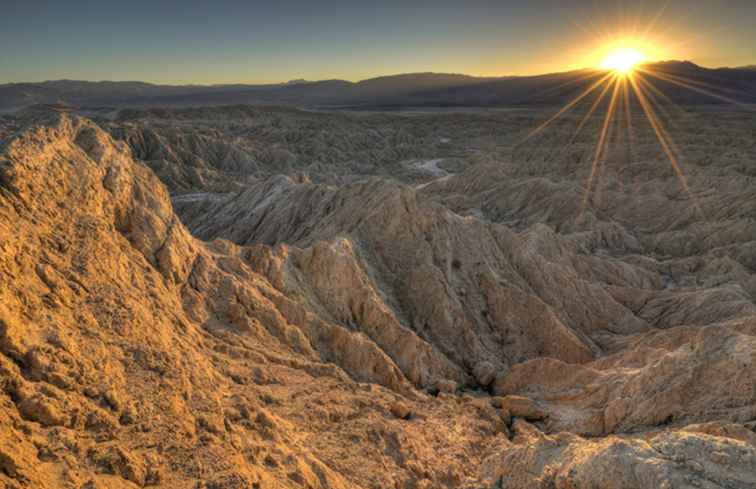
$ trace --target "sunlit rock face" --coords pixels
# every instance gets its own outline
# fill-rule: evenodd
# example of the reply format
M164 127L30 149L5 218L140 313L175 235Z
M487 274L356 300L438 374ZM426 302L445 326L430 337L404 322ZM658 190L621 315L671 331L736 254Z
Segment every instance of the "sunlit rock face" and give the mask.
M0 481L7 487L71 488L196 487L518 487L750 487L756 484L756 240L753 173L752 115L690 113L673 134L688 152L686 192L640 118L633 145L609 153L585 206L585 186L594 152L588 133L560 151L572 134L557 129L524 146L514 145L544 114L527 112L393 115L312 114L286 109L264 112L219 108L95 123L73 115L35 111L3 120L0 164Z

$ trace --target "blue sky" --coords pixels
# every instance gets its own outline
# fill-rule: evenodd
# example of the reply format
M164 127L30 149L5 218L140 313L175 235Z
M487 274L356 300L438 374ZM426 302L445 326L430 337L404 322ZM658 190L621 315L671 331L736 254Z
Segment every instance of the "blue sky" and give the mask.
M633 37L633 25L648 26L660 10L660 1L537 0L523 1L458 0L361 2L357 0L319 1L284 0L263 2L231 0L203 1L110 1L104 0L0 1L0 82L35 81L64 78L94 80L141 80L162 83L189 83L274 82L297 78L315 79L340 78L354 80L385 74L422 71L453 72L483 75L535 74L594 65L601 47L613 38ZM756 2L752 0L694 1L671 0L650 31L649 42L660 57L692 60L708 66L756 64Z

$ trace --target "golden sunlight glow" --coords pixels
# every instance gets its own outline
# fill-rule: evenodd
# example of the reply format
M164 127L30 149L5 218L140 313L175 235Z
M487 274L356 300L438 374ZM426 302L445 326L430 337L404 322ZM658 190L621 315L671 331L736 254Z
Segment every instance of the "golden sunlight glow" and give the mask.
M627 74L633 71L637 65L645 62L648 58L638 50L632 48L624 47L613 50L604 60L601 65L601 69L612 70L621 74Z
M591 121L596 121L598 125L593 136L596 150L588 157L590 162L577 221L586 223L587 213L601 198L601 187L608 185L603 179L609 161L617 161L620 157L617 152L625 145L627 161L633 157L631 149L636 139L636 130L639 125L632 112L639 109L640 119L645 121L689 199L692 210L702 216L703 211L695 194L691 191L683 166L684 158L666 125L667 111L663 105L677 105L663 90L673 84L675 89L684 89L718 100L742 107L747 107L715 85L676 73L671 73L654 64L653 60L662 59L660 47L663 43L634 38L626 38L601 44L602 48L592 51L592 65L603 69L578 72L573 79L557 85L556 90L572 87L573 97L538 126L526 134L517 147L538 136L558 120L573 120L576 126L566 145L575 144L579 135L592 127ZM579 112L567 118L566 113Z
M574 132L565 140L565 149L591 139L595 142L595 150L576 161L586 161L586 177L580 209L575 222L590 223L588 212L594 212L602 199L602 187L607 188L605 172L617 163L632 162L636 157L633 149L637 134L650 134L657 142L661 151L688 197L692 210L702 216L703 212L696 195L691 191L684 167L684 157L667 126L669 115L665 105L679 108L665 90L686 90L717 100L749 109L747 105L731 97L734 91L666 69L664 65L654 64L657 60L669 59L679 41L675 43L652 34L654 26L666 7L666 3L645 28L620 26L613 36L598 32L593 46L581 52L582 66L593 66L600 69L576 70L574 78L547 90L543 94L570 89L571 98L538 126L527 133L515 147L519 147L560 121L560 132L568 124L575 124ZM531 147L527 161L536 156L542 142L535 142Z

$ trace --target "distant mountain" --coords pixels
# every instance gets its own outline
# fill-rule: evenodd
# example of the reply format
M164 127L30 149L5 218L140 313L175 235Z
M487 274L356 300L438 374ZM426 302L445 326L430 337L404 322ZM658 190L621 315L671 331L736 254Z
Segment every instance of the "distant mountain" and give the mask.
M595 70L580 70L571 72L519 77L476 77L459 74L419 73L384 76L356 82L335 79L318 81L295 80L279 84L249 85L242 84L202 86L198 85L176 86L129 81L119 82L93 82L61 80L38 83L19 83L0 85L0 110L11 110L35 104L65 103L80 106L197 106L239 104L270 104L309 107L351 107L358 108L428 106L521 106L561 104L599 78L603 72ZM756 69L752 67L707 69L686 61L666 61L647 66L669 80L649 79L677 102L693 104L719 102L716 98L708 97L700 89L704 87L745 103L756 103ZM670 80L691 80L698 90L687 90Z
M199 94L232 93L236 91L275 87L281 85L219 85L209 86L189 85L183 86L157 85L143 82L127 81L118 82L104 81L97 82L66 80L56 80L37 83L16 83L0 85L0 109L18 108L34 104L67 103L77 105L115 105L142 104L151 100L174 97L191 97Z
M649 65L650 68L665 80L649 78L655 85L675 102L683 104L714 103L726 103L725 99L747 104L756 103L756 71L753 67L739 68L725 68L707 69L688 61L667 61ZM711 95L716 95L724 98L718 98Z

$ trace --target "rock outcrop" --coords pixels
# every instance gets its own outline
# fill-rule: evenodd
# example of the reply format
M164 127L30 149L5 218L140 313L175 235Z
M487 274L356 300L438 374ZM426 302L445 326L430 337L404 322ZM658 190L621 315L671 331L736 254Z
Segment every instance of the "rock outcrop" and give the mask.
M585 439L569 433L561 433L553 436L545 435L525 422L517 421L514 426L515 432L513 443L485 462L488 467L488 481L491 485L516 489L561 489L582 488L631 489L638 488L749 487L756 483L756 460L752 447L737 440L678 432L663 433L644 439L610 437L598 440Z
M268 249L240 248L224 241L207 245L193 239L173 213L167 192L149 169L133 161L129 151L87 120L63 115L33 117L18 135L3 143L0 160L0 366L2 386L0 480L6 487L225 487L371 487L399 481L462 479L475 476L466 454L482 435L475 426L487 422L457 409L455 401L427 398L415 392L395 362L363 333L351 330L282 294L251 267L254 262L284 263ZM439 435L442 427L456 420L469 431L448 455L431 457L427 453L452 443ZM423 424L401 428L390 409L398 401L423 414ZM355 443L365 446L358 454L347 448Z

